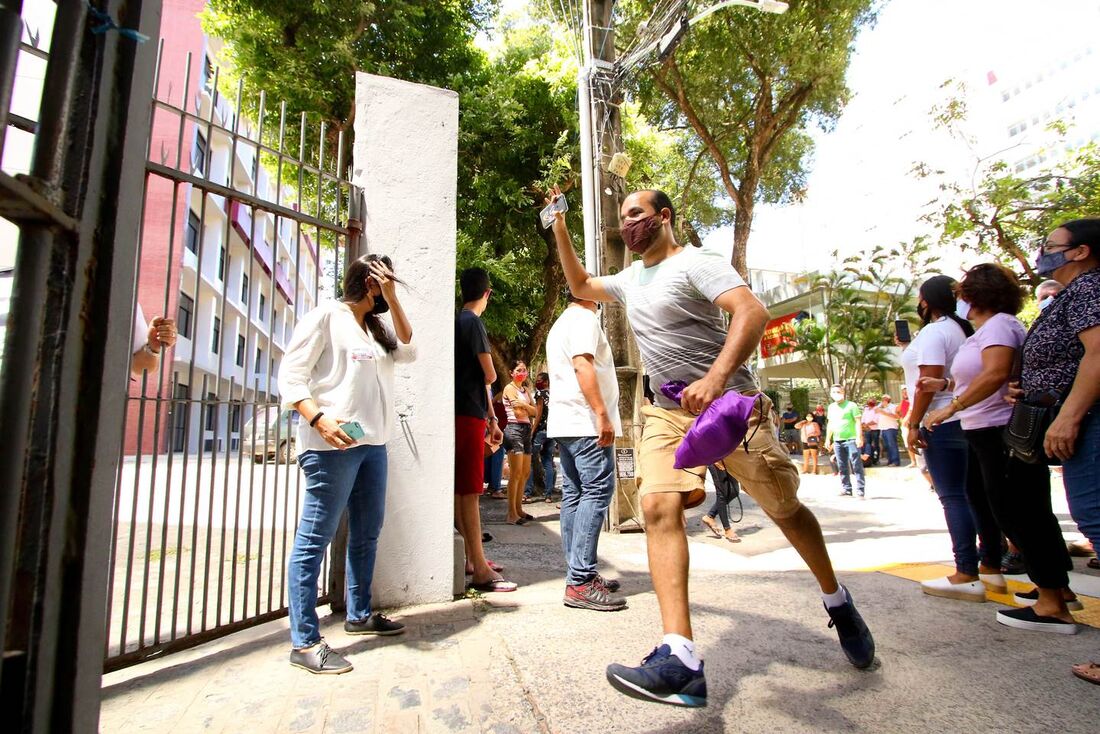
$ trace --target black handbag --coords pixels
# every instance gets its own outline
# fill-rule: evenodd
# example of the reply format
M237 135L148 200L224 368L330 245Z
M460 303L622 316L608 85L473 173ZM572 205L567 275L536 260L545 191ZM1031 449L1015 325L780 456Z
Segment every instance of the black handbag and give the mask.
M1030 464L1060 465L1061 461L1046 454L1043 447L1046 432L1057 416L1062 404L1060 395L1052 390L1044 393L1030 394L1015 403L1012 413L1003 433L1003 440L1010 454L1021 461Z

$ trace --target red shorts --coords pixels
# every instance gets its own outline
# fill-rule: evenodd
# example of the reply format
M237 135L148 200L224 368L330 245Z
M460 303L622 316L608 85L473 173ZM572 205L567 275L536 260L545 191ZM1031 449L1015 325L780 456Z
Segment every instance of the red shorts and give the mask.
M484 445L486 426L486 419L459 415L455 419L455 476L454 491L456 495L479 495L483 493L484 473Z

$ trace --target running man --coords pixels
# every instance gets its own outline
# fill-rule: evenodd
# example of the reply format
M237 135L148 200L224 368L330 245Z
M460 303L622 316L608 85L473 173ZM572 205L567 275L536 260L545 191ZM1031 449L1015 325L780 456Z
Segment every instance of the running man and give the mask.
M674 379L687 382L679 407L655 389L655 405L642 407L645 425L638 449L639 490L646 526L649 567L660 609L664 637L637 668L612 663L607 670L608 681L620 692L640 699L691 707L706 706L707 697L703 663L694 646L688 599L688 547L682 512L705 501L702 473L674 469L674 451L697 415L729 389L756 395L760 388L745 365L760 342L769 314L730 264L714 252L679 245L674 237L675 211L666 193L642 189L627 196L620 209L622 237L628 248L642 258L618 274L598 278L587 273L573 248L563 215L558 212L553 227L557 248L570 289L576 298L599 302L622 301L654 389ZM798 473L777 438L767 397L762 410L755 412L750 425L748 451L739 448L724 460L725 467L776 523L813 572L844 653L857 669L872 665L875 644L848 591L836 579L817 519L797 498ZM762 414L765 425L754 431Z

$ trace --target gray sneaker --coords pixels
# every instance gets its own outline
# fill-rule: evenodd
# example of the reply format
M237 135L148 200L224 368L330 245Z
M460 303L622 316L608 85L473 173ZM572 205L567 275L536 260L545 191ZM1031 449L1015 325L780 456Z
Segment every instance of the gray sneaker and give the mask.
M627 608L625 598L611 596L607 588L598 582L596 577L583 584L577 585L567 585L563 601L565 606L598 611L616 611Z
M330 648L323 638L319 643L309 648L300 650L296 649L291 651L289 664L315 674L329 674L336 675L351 671L354 667L344 657Z
M352 635L378 635L385 636L402 634L405 630L405 625L391 620L379 613L373 613L364 620L356 621L346 620L344 624L345 632Z

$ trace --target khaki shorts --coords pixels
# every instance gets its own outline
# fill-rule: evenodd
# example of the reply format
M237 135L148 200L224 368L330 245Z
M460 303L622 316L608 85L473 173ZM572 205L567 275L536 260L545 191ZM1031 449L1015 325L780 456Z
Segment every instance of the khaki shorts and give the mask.
M765 418L756 431L761 411L754 410L747 434L752 436L747 451L741 446L719 463L740 482L741 486L770 517L781 519L789 517L800 509L801 504L797 497L799 478L797 470L776 437L775 427L770 418L771 405L767 397L762 397ZM643 406L642 411L645 421L638 450L638 480L640 497L652 493L673 492L686 493L685 508L695 507L705 500L704 480L706 468L674 469L674 453L696 417L679 408L670 410L654 406Z

